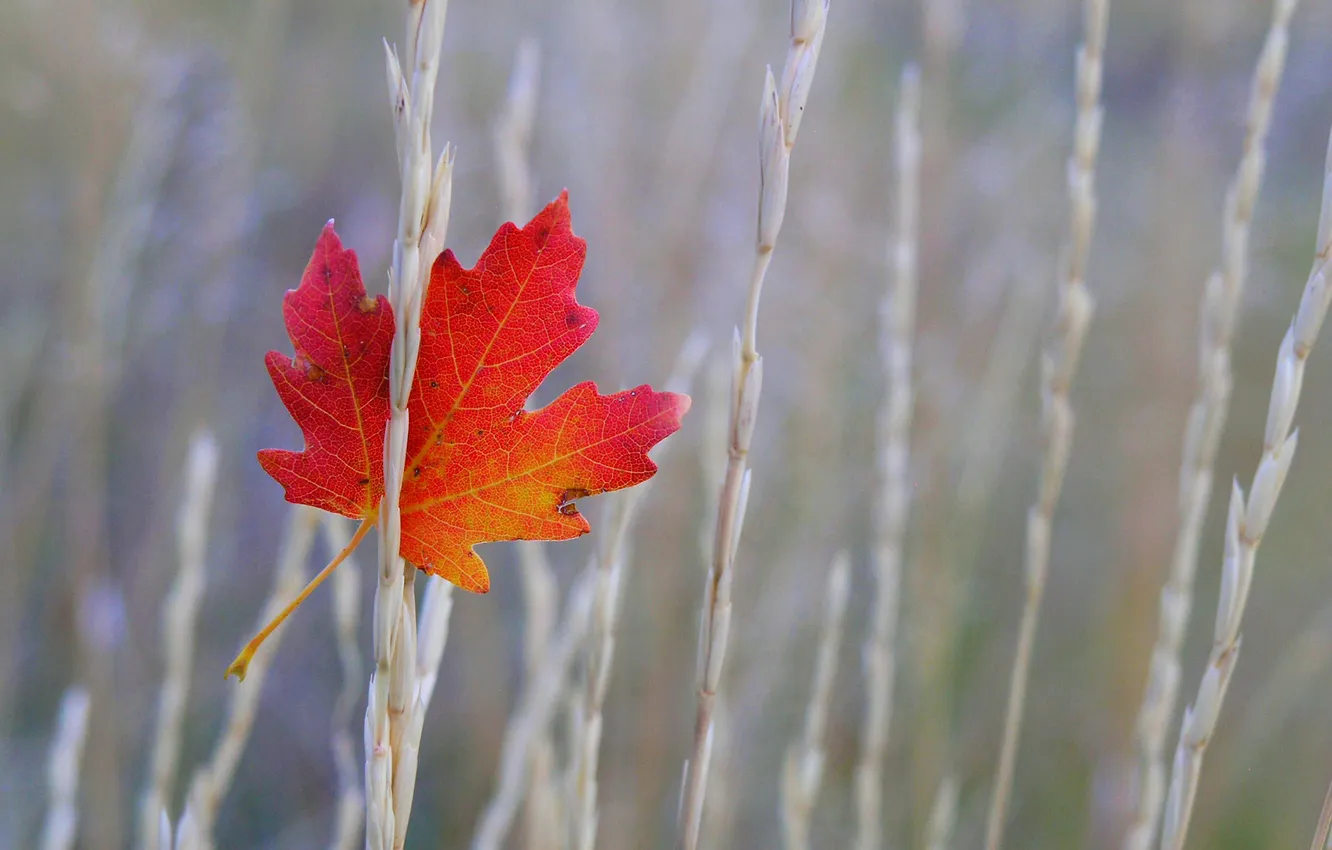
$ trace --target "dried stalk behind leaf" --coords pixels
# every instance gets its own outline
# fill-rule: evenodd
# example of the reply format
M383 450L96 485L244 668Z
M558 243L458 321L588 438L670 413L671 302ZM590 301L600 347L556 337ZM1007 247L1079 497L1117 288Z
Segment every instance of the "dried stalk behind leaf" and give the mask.
M1263 756L1271 752L1276 737L1290 728L1296 712L1314 699L1313 688L1325 682L1328 668L1332 665L1332 599L1328 599L1266 672L1261 682L1253 688L1251 697L1245 705L1243 719L1234 735L1233 768L1224 776L1227 790L1222 792L1222 798L1245 781Z
M1298 308L1280 347L1268 407L1262 455L1255 472L1247 500L1237 481L1233 482L1226 527L1219 602L1211 652L1193 704L1185 710L1165 804L1160 847L1164 850L1181 850L1185 842L1206 748L1214 733L1224 697L1239 654L1241 622L1254 571L1257 550L1268 525L1295 452L1298 434L1290 431L1298 404L1305 366L1327 312L1332 293L1327 277L1332 249L1332 141L1330 137L1317 239L1317 252Z
M339 793L330 850L351 850L360 844L364 820L364 798L355 750L355 738L352 731L353 711L362 692L363 662L357 638L360 609L360 567L350 554L332 576L332 595L334 622L343 682L332 716L332 746L339 787ZM349 544L351 535L343 518L327 513L322 522L326 542L331 554L342 552Z
M534 194L533 180L529 163L529 154L536 111L540 64L540 52L536 42L529 38L520 42L509 83L505 105L493 132L497 164L502 213L507 221L524 222L530 217Z
M784 845L788 850L806 850L810 845L810 820L822 780L825 756L823 745L836 670L848 592L849 559L844 550L835 556L828 577L824 617L814 675L802 735L788 750L784 767L782 791L782 814Z
M35 386L36 368L40 362L50 321L41 312L10 310L0 325L0 361L7 365L0 377L0 496L5 496L14 481L8 474L14 465L10 458L13 431L20 422L18 413L29 388Z
M536 111L540 64L539 48L533 39L523 39L518 48L504 106L493 132L502 214L506 221L523 222L530 218L534 189L528 157ZM524 605L524 661L526 688L532 688L540 675L556 614L558 590L543 544L537 541L517 541ZM555 769L555 752L547 726L533 738L523 819L524 845L529 850L555 850L564 829Z
M545 665L557 604L558 588L544 546L538 541L518 541L517 545L522 583L524 610L524 676L527 689L534 687ZM548 727L543 727L533 739L530 758L529 777L523 820L524 846L530 850L555 850L559 845L557 839L564 831L564 814L561 808L557 774L555 770L555 751ZM515 718L511 717L506 736L511 735Z
M1332 829L1332 785L1330 785L1324 799L1321 809L1313 840L1311 844L1311 850L1327 850L1329 842L1329 833Z
M896 120L896 177L898 188L895 239L891 250L892 282L881 306L879 335L880 353L887 386L877 422L876 447L877 496L873 558L875 589L864 653L867 704L855 781L856 827L856 850L876 850L882 843L883 762L886 755L896 663L894 650L903 547L909 495L908 464L914 393L911 376L917 293L916 267L920 161L920 76L916 66L903 69Z
M1095 305L1084 283L1096 212L1095 175L1103 113L1100 101L1103 56L1108 16L1108 0L1086 0L1084 11L1084 40L1077 53L1076 82L1077 111L1074 147L1068 166L1070 229L1058 291L1054 331L1042 359L1042 431L1044 450L1038 482L1038 498L1029 510L1026 530L1025 597L1014 663L1011 674L1000 759L987 820L985 850L997 850L1001 846L1018 747L1032 652L1049 565L1052 525L1072 444L1074 417L1068 394Z
M192 437L187 457L183 499L177 525L179 571L164 605L162 626L165 669L159 700L159 710L146 790L140 803L137 846L151 850L171 850L159 844L161 821L169 816L167 812L178 763L183 723L193 662L196 619L205 584L205 565L208 519L217 473L217 445L211 433L202 429Z
M949 850L956 824L959 792L956 781L952 776L947 776L941 783L937 792L926 833L926 850Z
M194 773L181 818L176 830L175 850L210 850L214 847L212 834L218 809L229 788L252 728L262 689L272 659L285 633L284 625L278 629L255 655L244 680L237 683L231 693L230 705L222 733L208 762ZM273 587L259 619L260 624L270 621L304 585L305 567L320 517L319 510L303 506L292 506L278 559Z
M532 740L549 725L560 696L570 661L586 634L592 605L594 576L586 571L571 594L564 622L551 644L546 661L536 682L526 689L511 721L500 758L499 784L479 823L471 845L474 850L499 850L518 810L524 788Z
M574 697L570 720L570 747L568 823L576 848L595 844L597 791L596 780L601 724L601 710L607 690L619 604L619 588L627 552L628 532L641 500L650 488L646 483L620 494L613 502L601 552L586 568L591 581L590 624L582 625L580 634L587 636L587 687ZM531 729L532 717L517 709L511 717L505 735L505 752L527 753L526 761L502 761L498 790L477 839L490 847L503 840L513 814L509 811L521 801L521 782L510 775L513 770L528 776L529 791L541 754L540 742L547 741L553 704L539 726ZM548 636L539 647L531 646L530 628L527 653L529 665L527 691L533 694L546 686L551 676L562 684L574 656L556 656L546 647L553 643ZM686 392L707 348L701 333L695 332L686 341L665 387L672 392ZM527 836L529 843L557 844L566 826L557 809L542 816L562 832ZM539 543L525 542L525 569L534 565L544 570L549 581L549 568ZM578 610L569 607L563 629L566 633L576 625L570 619ZM549 623L535 622L545 635L550 633ZM559 804L557 796L543 803L553 809ZM553 584L540 592L554 594ZM664 449L659 449L656 460L660 461ZM570 606L579 600L571 596ZM535 613L544 614L544 605Z
M1201 533L1212 489L1213 466L1227 415L1233 380L1230 352L1246 275L1250 226L1264 171L1264 148L1274 102L1284 68L1289 24L1298 0L1276 0L1268 33L1252 79L1242 156L1227 194L1223 223L1222 264L1207 283L1202 302L1199 347L1198 388L1183 437L1179 490L1179 522L1167 578L1161 592L1158 632L1134 734L1138 758L1135 809L1123 843L1124 850L1149 850L1158 827L1165 789L1165 740L1178 698L1181 649L1189 621Z
M629 533L640 506L651 488L650 481L619 494L612 504L601 551L590 567L595 575L590 627L586 644L587 658L584 693L574 701L573 736L571 743L569 822L575 850L592 850L596 842L599 788L597 779L603 719L602 713L609 685L625 570L629 560ZM684 393L688 391L706 352L707 344L702 332L695 330L685 341L665 385L666 391ZM660 462L667 448L657 449L656 461Z
M673 231L676 242L698 223L695 212L712 170L711 165L728 117L736 84L744 70L759 19L756 0L710 4L708 26L704 28L689 66L688 77L681 86L657 147L660 155L649 197L657 199L659 220ZM655 231L650 238L660 240L663 235Z
M717 694L714 706L714 729L710 782L711 792L705 801L704 826L699 842L707 846L730 847L736 818L736 798L739 792L735 748L735 725L730 705L737 695L724 691ZM710 358L704 378L704 413L698 455L701 477L705 487L702 499L701 516L716 516L719 493L716 488L724 479L728 462L730 399L729 375L731 371L728 357ZM702 564L711 564L715 526L701 524L697 535ZM701 575L707 582L708 573Z
M762 360L756 348L758 311L762 287L786 210L790 158L813 80L826 22L827 0L793 0L791 7L791 39L779 89L770 68L766 75L760 115L760 173L761 185L755 253L742 330L737 333L734 349L728 463L719 498L712 562L704 598L698 659L697 699L693 746L685 768L678 826L678 847L693 850L698 844L714 730L713 711L721 677L730 626L734 558L742 525L750 478L747 460L756 418L762 375Z
M5 490L21 483L0 520L0 545L9 563L0 586L0 646L14 646L14 636L23 618L14 612L27 596L42 537L42 518L58 475L53 471L67 438L79 445L78 463L86 462L102 443L84 430L86 424L102 419L99 400L114 392L123 353L126 315L141 258L184 125L184 112L178 102L186 81L187 61L153 56L139 70L147 72L140 100L128 125L130 135L117 168L104 216L90 223L100 225L86 276L72 287L52 336L69 349L55 360L63 365L58 379L37 382L26 440L3 480ZM0 653L0 726L11 716L14 653ZM92 697L102 700L97 681L88 681ZM77 493L97 488L93 480L84 480ZM87 505L89 513L103 514L95 505ZM72 506L83 511L81 496ZM120 21L135 29L129 18Z
M396 806L395 817L398 833L398 848L402 847L413 795L419 749L425 716L437 682L439 667L446 647L452 609L453 584L440 579L434 579L427 582L420 617L417 622L414 590L410 581L404 587L403 618L410 616L415 627L401 633L411 636L411 652L403 663L410 669L414 687L406 705L409 712L395 755L394 796Z
M20 620L10 608L24 598L36 563L35 548L41 541L39 512L51 496L52 465L63 452L67 480L79 482L63 494L60 562L67 564L75 630L75 663L93 706L89 711L83 757L90 780L84 784L83 816L88 826L83 841L90 850L113 847L129 829L124 824L119 705L113 694L111 649L105 635L96 633L97 611L112 592L107 570L109 400L115 389L124 340L125 318L145 241L180 127L180 112L173 100L180 84L179 63L159 60L130 66L124 53L114 59L104 53L95 60L104 79L86 92L101 104L80 117L114 113L124 72L147 72L148 84L129 124L130 136L115 171L110 196L105 195L106 168L117 161L91 152L118 144L119 132L93 134L79 177L87 192L75 207L74 233L64 241L62 254L73 259L73 276L62 300L57 337L63 344L50 379L40 383L29 438L13 480L25 485L16 504L4 512L12 524L0 531L1 547L15 570L0 595L0 632ZM7 716L11 668L7 656L0 658L0 722ZM127 17L123 33L137 60L144 55L135 24Z
M408 434L408 399L419 349L421 312L426 278L446 234L451 191L452 159L448 146L434 163L430 127L441 44L447 8L447 0L422 0L408 3L405 62L386 43L386 58L402 192L387 295L397 321L390 359L390 418L385 437L385 490L378 517L380 559L374 606L374 661L365 725L367 849L396 850L404 844L415 783L417 749L408 732L422 728L415 715L419 707L415 569L407 569L399 553L401 526L399 503Z
M77 795L81 760L86 736L90 699L87 691L83 687L73 686L66 691L61 702L47 766L48 810L43 829L41 844L42 850L68 850L74 846L78 825Z

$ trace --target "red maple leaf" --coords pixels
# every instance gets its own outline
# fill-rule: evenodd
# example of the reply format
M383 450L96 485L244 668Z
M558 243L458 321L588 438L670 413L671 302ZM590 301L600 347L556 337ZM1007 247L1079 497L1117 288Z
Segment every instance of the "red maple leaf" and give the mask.
M587 243L573 234L566 192L540 212L526 227L504 223L473 269L464 269L449 250L434 263L422 311L419 355L410 397L407 460L400 497L402 558L475 593L489 591L489 575L473 548L478 543L507 540L566 540L589 532L573 500L642 483L657 471L647 451L679 427L690 398L645 386L605 396L591 382L576 385L540 411L523 411L524 402L548 374L593 334L598 313L574 300ZM367 296L354 252L343 248L330 222L323 230L298 289L286 293L282 312L295 350L292 358L272 351L265 360L277 391L306 438L303 452L267 448L259 453L260 464L285 488L287 500L364 520L348 551L372 528L384 490L383 445L389 414L389 358L395 323L387 298ZM319 580L318 576L287 611L293 610ZM246 651L229 672L243 673ZM324 576L345 556L345 552L319 575Z
M257 453L261 467L285 486L287 500L355 518L374 515L384 491L383 442L389 416L389 360L395 321L387 298L367 296L354 250L344 249L331 220L323 229L298 288L287 292L283 301L284 320L295 349L292 357L271 350L264 360L280 398L304 434L306 449L301 453L269 448Z

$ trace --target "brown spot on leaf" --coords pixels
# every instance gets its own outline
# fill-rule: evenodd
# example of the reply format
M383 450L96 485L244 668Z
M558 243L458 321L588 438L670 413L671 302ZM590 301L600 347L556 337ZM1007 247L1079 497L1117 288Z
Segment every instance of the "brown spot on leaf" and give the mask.
M358 309L363 313L374 313L378 308L378 300L372 297L367 294L358 301Z
M321 382L325 376L325 371L308 358L304 353L298 351L293 359L293 365L298 369L302 370L308 380L315 382Z

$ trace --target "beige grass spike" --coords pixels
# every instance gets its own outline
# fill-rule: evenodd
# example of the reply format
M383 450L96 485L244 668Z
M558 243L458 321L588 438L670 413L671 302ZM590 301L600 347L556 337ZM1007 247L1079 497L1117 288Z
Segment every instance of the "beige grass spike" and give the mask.
M1063 257L1053 330L1042 358L1042 431L1044 447L1038 480L1038 495L1028 514L1026 529L1025 595L1010 682L999 760L985 829L985 850L1000 850L1013 782L1033 650L1049 564L1053 521L1063 482L1073 438L1074 416L1069 394L1095 304L1084 283L1096 214L1096 168L1102 125L1101 82L1109 6L1108 0L1084 0L1084 39L1076 54L1076 113L1073 151L1068 163L1069 231Z
M883 764L887 749L896 661L896 636L904 539L910 490L908 462L914 403L912 364L916 317L917 283L916 266L921 145L920 124L920 77L918 67L908 66L902 71L896 119L896 232L888 252L892 277L880 307L879 350L886 388L876 422L876 493L872 563L874 587L863 654L866 702L854 782L856 821L854 847L858 850L878 850L882 845Z
M178 571L164 604L162 616L162 645L165 658L165 669L158 700L158 712L149 765L148 784L139 803L137 846L146 850L171 850L160 844L160 825L164 817L169 820L168 807L177 770L194 658L195 626L205 585L208 522L218 465L218 452L215 437L206 430L199 430L191 439L186 459L183 495L177 523Z
M740 508L750 480L747 458L756 418L763 363L757 349L758 312L762 288L786 210L790 158L814 75L828 14L828 0L792 0L790 40L780 88L770 68L766 74L760 108L760 194L755 249L741 332L738 333L733 375L728 462L719 500L713 544L713 557L703 602L693 743L686 763L679 813L677 847L692 850L698 846L714 730L714 712L730 627L734 556L744 518Z
M1205 287L1200 310L1198 386L1183 437L1179 487L1179 513L1173 552L1160 598L1158 630L1135 728L1136 775L1134 808L1122 850L1149 850L1157 833L1165 792L1166 767L1165 760L1166 735L1178 702L1181 651L1189 620L1201 533L1212 491L1214 463L1226 419L1232 386L1231 346L1243 294L1248 258L1249 232L1264 170L1264 148L1275 98L1284 68L1290 18L1296 7L1296 0L1279 0L1274 4L1267 36L1252 77L1242 155L1226 197L1222 230L1222 263Z
M1207 748L1213 738L1223 702L1240 653L1242 618L1254 575L1256 556L1297 448L1298 432L1289 431L1299 402L1304 370L1326 315L1332 296L1327 277L1332 260L1332 143L1330 137L1324 181L1316 254L1298 307L1280 346L1269 400L1263 448L1247 499L1238 482L1233 482L1225 532L1220 591L1211 651L1193 703L1185 710L1166 796L1159 847L1163 850L1183 850Z

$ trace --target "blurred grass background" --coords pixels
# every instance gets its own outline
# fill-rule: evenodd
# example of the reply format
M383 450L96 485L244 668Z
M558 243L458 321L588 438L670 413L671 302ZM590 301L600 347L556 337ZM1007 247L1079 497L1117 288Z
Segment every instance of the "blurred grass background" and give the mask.
M90 682L95 706L83 771L81 848L122 847L142 781L161 665L159 610L174 567L173 531L186 438L202 422L218 433L223 456L182 766L187 775L213 745L229 687L221 674L266 597L286 506L253 452L300 441L261 368L264 351L288 347L279 309L328 217L360 255L368 286L383 289L398 195L380 38L401 39L398 4L261 0L240 3L5 0L0 14L0 576L0 846L31 846L44 805L41 778L56 704L71 679ZM1021 591L1022 535L1037 453L1035 357L1063 230L1078 4L1036 0L836 1L793 170L788 222L768 282L759 334L767 365L751 499L737 575L725 758L712 779L732 813L713 817L712 847L776 847L781 757L803 711L828 560L842 546L854 555L853 594L830 731L828 776L815 818L815 846L844 841L863 696L858 660L865 611L874 420L881 384L875 338L891 203L891 112L900 65L920 60L924 79L921 289L912 511L889 771L890 844L916 846L939 778L954 771L963 791L956 846L976 844L993 773ZM1099 307L1073 397L1080 423L1060 513L1008 837L1011 848L1118 847L1130 796L1132 733L1174 530L1180 431L1193 392L1198 297L1219 252L1222 195L1239 154L1247 87L1270 10L1245 0L1114 1L1107 49L1099 221L1088 278ZM579 300L602 312L600 332L537 393L540 402L586 377L612 388L663 379L690 329L704 328L720 361L742 307L757 193L755 122L764 62L780 64L786 39L785 0L526 3L451 3L433 132L458 146L450 246L470 264L500 222L492 133L519 41L534 37L543 55L532 159L541 203L568 186L577 230L590 244ZM1332 470L1332 365L1316 352L1304 393L1300 457L1259 559L1241 662L1204 774L1191 847L1304 846L1331 774L1332 532L1325 495ZM700 467L710 395L704 378L637 529L603 740L601 847L668 847L691 729L703 528L713 486ZM1251 271L1235 349L1236 389L1217 471L1218 486L1257 459L1273 359L1310 259L1332 91L1332 8L1311 2L1297 13L1253 235ZM461 594L424 742L410 847L463 847L491 791L502 734L521 682L521 607L513 547L486 547L495 587L487 598ZM324 592L293 620L265 691L256 728L218 826L218 847L316 847L326 843L336 791L328 721L340 683ZM1205 661L1216 592L1224 504L1213 494L1184 669L1186 699ZM548 547L566 586L594 542ZM1009 428L984 391L994 396L1013 406Z

